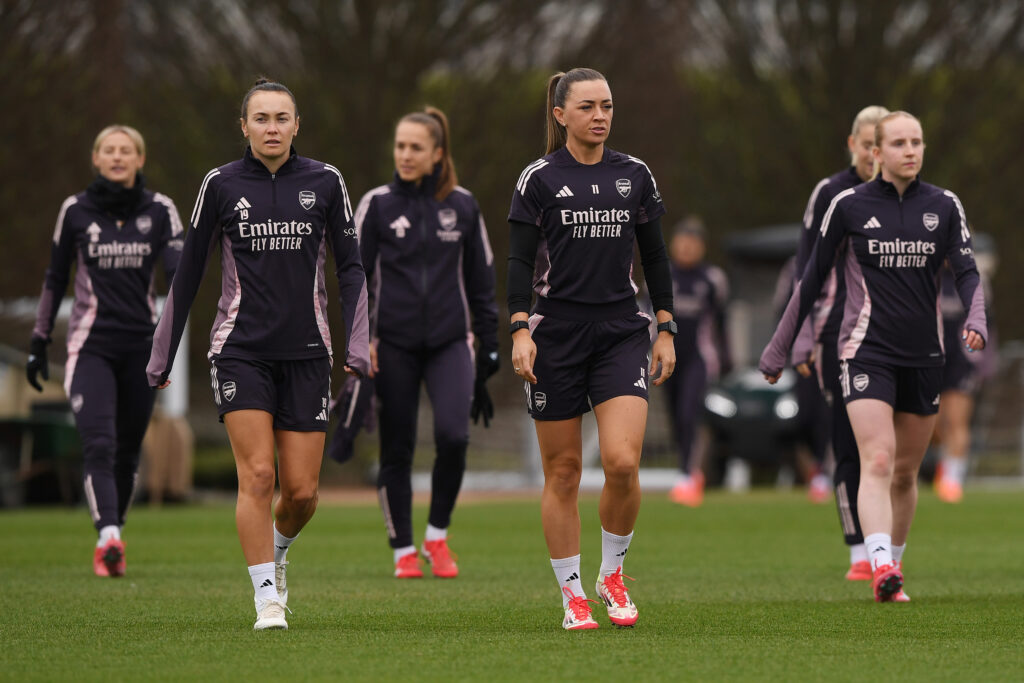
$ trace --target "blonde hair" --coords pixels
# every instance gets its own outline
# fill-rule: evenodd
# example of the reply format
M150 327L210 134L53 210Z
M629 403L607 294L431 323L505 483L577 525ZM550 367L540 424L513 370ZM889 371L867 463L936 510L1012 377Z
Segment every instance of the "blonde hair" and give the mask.
M886 107L875 105L870 105L859 111L854 120L851 129L850 137L856 137L862 126L869 125L875 126L877 131L877 125L881 119L889 115L890 111ZM855 156L851 151L851 165L855 163Z
M883 124L888 121L900 117L907 117L915 121L920 125L920 120L915 116L903 110L899 110L890 113L883 117L877 122L875 130L875 146L880 148L883 137Z
M889 113L881 118L876 124L875 129L875 138L874 143L875 147L880 147L883 139L883 124L891 120L901 117L906 117L916 121L920 126L920 120L915 116L903 110L898 110ZM875 179L879 176L881 169L879 162L876 160L874 164L874 171L871 180Z
M114 124L106 127L96 136L93 147L93 154L98 153L103 140L110 135L116 133L123 133L133 142L140 157L145 157L145 142L143 137L139 131L132 127L119 124Z

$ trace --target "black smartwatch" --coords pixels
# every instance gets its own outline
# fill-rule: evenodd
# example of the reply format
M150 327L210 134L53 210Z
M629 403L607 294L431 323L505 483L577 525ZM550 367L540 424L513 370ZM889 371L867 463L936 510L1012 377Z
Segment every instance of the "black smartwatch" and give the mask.
M677 334L678 330L676 322L672 320L671 320L657 324L657 332L668 332L674 336Z
M528 321L519 320L511 323L510 330L510 334L514 334L516 332L521 329L529 329L529 325Z

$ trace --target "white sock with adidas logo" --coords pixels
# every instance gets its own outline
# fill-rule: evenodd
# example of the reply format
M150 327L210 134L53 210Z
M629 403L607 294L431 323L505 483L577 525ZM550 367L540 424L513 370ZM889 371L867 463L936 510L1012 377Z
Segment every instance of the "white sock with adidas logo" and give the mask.
M275 563L280 563L285 561L288 550L290 546L296 539L298 535L297 533L295 537L289 538L283 535L279 532L274 523L273 527Z
M618 535L608 532L602 528L601 532L602 536L602 560L599 574L603 577L613 574L618 568L622 566L634 532L631 532L627 535Z
M253 584L255 595L255 599L258 606L261 601L270 600L280 600L277 590L275 579L275 562L268 562L247 567Z
M571 557L559 559L551 558L550 562L561 590L562 588L567 587L571 590L573 595L586 598L580 577L580 554ZM569 599L563 590L562 595L563 608L567 607Z
M865 544L871 564L873 570L881 566L893 563L891 536L890 534L876 533L865 537Z

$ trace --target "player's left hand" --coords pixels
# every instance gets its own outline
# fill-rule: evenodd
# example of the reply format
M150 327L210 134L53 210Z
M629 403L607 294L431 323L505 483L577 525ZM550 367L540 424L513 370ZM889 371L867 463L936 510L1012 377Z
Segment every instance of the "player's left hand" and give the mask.
M964 343L964 348L969 352L978 351L984 349L986 343L983 337L974 330L969 330L965 328L962 332L962 340Z
M652 347L651 360L649 375L655 387L662 384L674 373L676 359L673 338L669 333L659 333ZM656 374L660 365L660 373Z

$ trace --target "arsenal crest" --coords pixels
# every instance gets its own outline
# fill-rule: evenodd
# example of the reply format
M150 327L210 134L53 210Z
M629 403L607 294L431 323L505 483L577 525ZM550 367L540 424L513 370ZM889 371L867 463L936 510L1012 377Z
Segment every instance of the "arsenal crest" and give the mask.
M316 194L312 191L304 190L299 192L299 203L306 211L313 207L316 201Z
M923 223L926 228L930 231L934 231L938 227L939 223L939 218L937 214L933 213L923 213Z
M455 228L457 223L457 213L454 209L448 208L444 208L438 211L438 220L443 230L449 231Z
M232 401L236 394L236 385L234 381L227 381L222 386L222 394L225 400Z
M631 188L631 181L628 179L618 179L615 184L617 190L622 197L625 198L630 194Z
M867 387L869 383L869 377L865 374L859 374L853 378L853 385L855 389L859 392L863 392Z
M73 412L77 414L82 409L84 402L84 397L80 394L75 394L71 397L70 401Z
M535 392L533 396L534 404L535 407L538 412L542 412L546 405L546 394L543 392Z
M145 215L141 216L137 217L135 223L136 227L140 234L145 235L152 229L152 220L151 216Z

